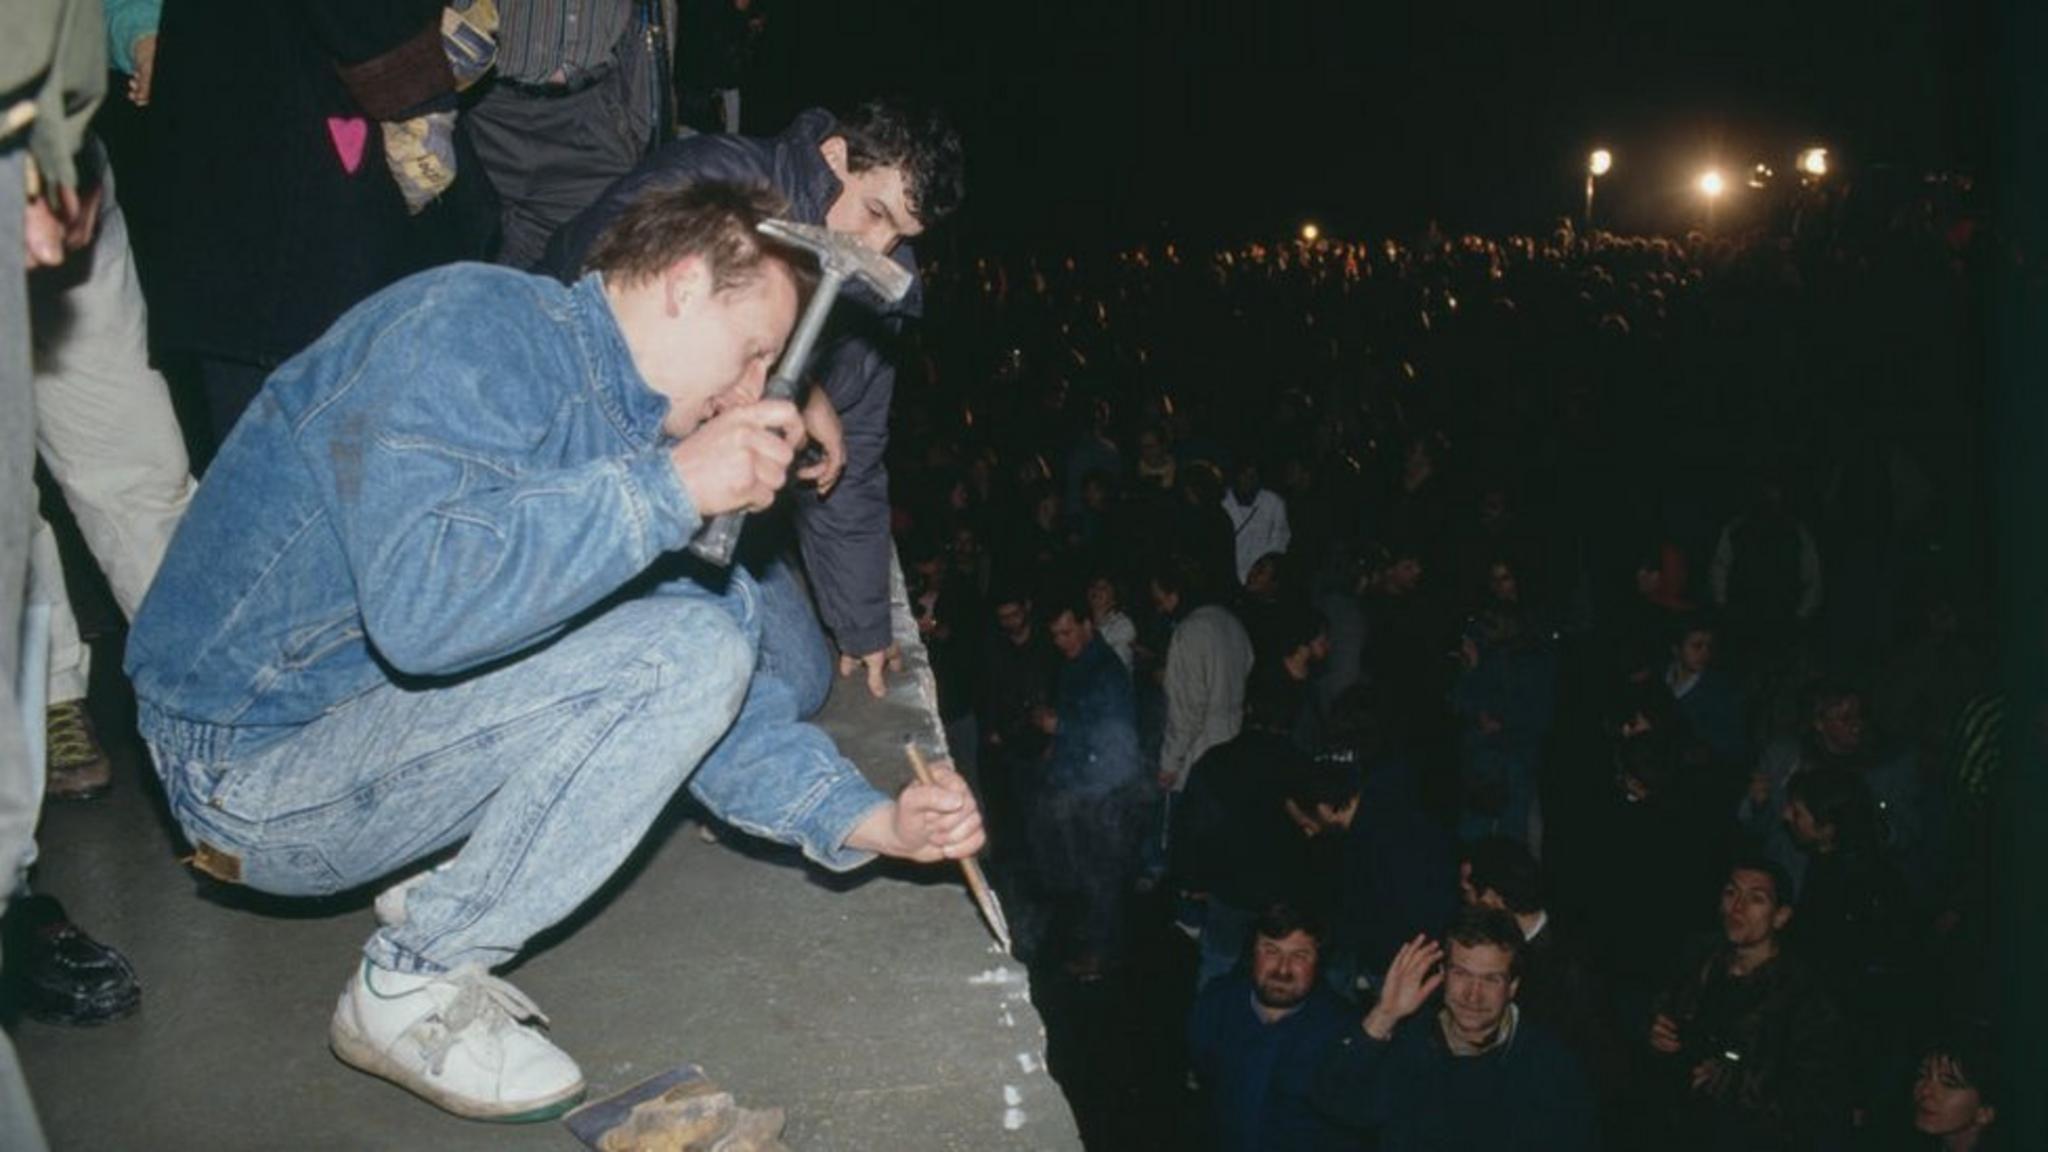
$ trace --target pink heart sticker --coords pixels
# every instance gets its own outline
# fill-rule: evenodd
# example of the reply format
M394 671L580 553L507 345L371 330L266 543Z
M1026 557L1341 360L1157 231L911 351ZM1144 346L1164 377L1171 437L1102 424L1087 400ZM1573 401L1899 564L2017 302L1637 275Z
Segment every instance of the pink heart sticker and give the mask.
M361 165L367 138L367 122L361 118L328 117L326 121L331 140L346 173L353 175Z

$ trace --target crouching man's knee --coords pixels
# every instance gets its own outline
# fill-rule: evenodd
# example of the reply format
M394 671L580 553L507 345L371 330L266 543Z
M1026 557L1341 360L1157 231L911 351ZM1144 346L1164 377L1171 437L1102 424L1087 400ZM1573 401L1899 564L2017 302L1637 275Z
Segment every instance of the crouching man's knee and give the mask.
M720 714L728 721L739 712L756 665L756 646L739 623L725 612L709 605L691 604L680 611L669 612L656 628L644 660L655 667L662 697L683 697L691 704Z

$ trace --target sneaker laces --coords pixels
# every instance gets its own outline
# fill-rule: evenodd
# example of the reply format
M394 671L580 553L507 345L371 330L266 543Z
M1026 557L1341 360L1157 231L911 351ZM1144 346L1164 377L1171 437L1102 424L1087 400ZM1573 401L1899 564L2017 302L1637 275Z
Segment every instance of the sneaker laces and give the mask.
M89 762L97 758L98 753L83 703L78 700L51 706L46 712L46 736L47 754L50 762L59 766Z
M456 986L457 995L439 1014L441 1027L422 1042L432 1075L442 1074L447 1056L461 1036L480 1026L487 1035L494 1036L529 1019L546 1026L548 1019L532 1000L509 982L491 975L480 965L470 964L453 970L438 978L440 982Z

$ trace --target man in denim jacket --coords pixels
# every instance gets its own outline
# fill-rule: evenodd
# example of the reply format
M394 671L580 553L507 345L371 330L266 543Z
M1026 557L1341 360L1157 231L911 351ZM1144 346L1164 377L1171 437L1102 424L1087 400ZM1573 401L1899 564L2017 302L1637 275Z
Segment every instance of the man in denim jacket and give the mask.
M828 868L849 869L879 853L929 862L972 853L982 842L979 814L951 768L893 802L870 787L819 730L796 723L786 687L752 674L759 637L758 588L741 572L725 582L688 569L677 554L711 516L770 504L803 437L797 410L760 394L800 305L802 271L754 230L782 205L771 193L704 185L649 192L619 218L574 286L489 266L459 265L420 274L369 298L273 375L214 464L135 622L127 657L143 733L199 869L223 881L287 895L321 895L376 881L461 841L447 863L390 891L329 1029L338 1056L464 1117L535 1120L564 1112L585 1089L578 1067L533 1025L539 1010L489 971L579 906L622 864L680 784L733 825L791 844Z

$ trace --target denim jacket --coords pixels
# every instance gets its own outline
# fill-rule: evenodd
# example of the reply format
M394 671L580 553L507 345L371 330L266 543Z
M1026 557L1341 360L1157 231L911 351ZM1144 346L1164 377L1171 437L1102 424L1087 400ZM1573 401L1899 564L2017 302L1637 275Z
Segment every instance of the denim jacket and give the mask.
M542 642L694 533L699 517L668 460L661 428L668 402L642 382L595 275L571 286L481 265L457 265L412 277L360 304L308 350L278 370L227 441L178 532L132 629L126 661L148 727L152 713L237 727L294 726L388 679L454 676Z
M513 658L562 632L693 536L701 520L670 462L662 425L669 403L640 377L595 273L570 286L489 265L454 265L408 278L357 306L318 342L275 372L224 446L182 523L131 631L125 666L138 694L140 730L159 756L231 759L237 749L284 736L342 702L389 684L421 689ZM691 790L725 818L843 870L869 857L843 845L856 822L884 799L840 756L782 756L774 765L731 764L715 755L692 779Z

